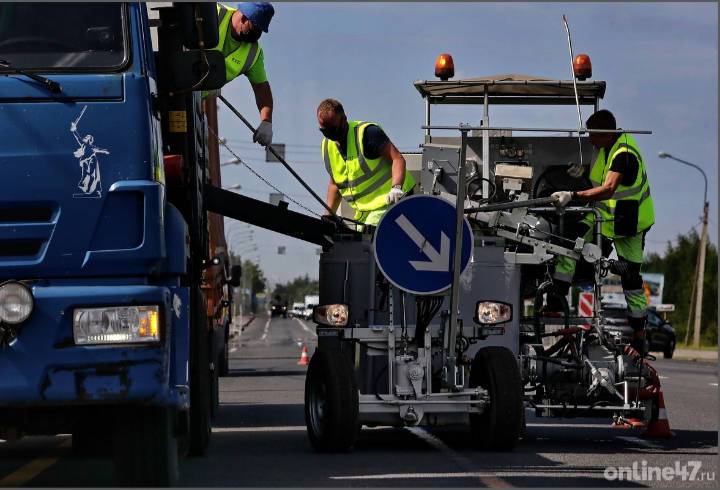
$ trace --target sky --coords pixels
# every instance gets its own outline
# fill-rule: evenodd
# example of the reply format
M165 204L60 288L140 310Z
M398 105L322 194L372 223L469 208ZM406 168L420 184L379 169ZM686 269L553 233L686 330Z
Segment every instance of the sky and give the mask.
M411 82L420 79L434 80L434 59L442 51L453 54L457 78L517 73L563 79L570 79L569 55L562 15L568 16L575 53L589 53L593 67L593 79L607 81L607 90L601 106L614 112L620 127L652 130L652 135L636 137L646 163L657 220L647 237L646 252L664 252L668 242L694 228L700 231L703 183L700 172L656 155L661 150L698 165L707 173L710 208L709 238L717 244L718 108L718 3L282 3L276 3L270 31L261 38L267 71L274 97L274 143L287 143L286 160L324 198L328 179L318 150L321 139L315 115L317 104L327 96L341 100L349 118L380 122L399 149L417 151L423 140L424 104ZM317 246L258 228L249 235L247 225L227 222L231 248L259 261L272 285L303 275L318 276ZM280 164L264 162L264 149L252 143L251 134L224 106L219 113L221 134L238 154L280 190L318 214L323 210ZM547 110L491 109L491 125L508 124L527 127L577 127L577 112L573 105ZM240 165L223 166L223 186L240 185L238 192L267 202L271 189ZM222 93L249 119L257 124L257 111L249 82L242 77L225 86ZM433 123L477 123L481 117L481 106L471 109L448 105L433 113ZM289 209L308 213L292 201ZM231 160L231 154L222 150L222 161ZM590 114L590 107L583 108L583 120ZM279 245L287 248L284 255L277 254Z

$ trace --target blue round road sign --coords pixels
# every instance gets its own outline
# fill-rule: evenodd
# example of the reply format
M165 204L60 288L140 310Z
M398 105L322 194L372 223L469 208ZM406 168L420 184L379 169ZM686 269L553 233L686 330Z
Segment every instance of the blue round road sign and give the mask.
M388 210L378 224L374 240L375 259L382 273L395 286L409 293L420 295L428 295L442 292L451 286L453 275L452 271L454 259L456 207L440 197L418 195L404 198ZM460 269L464 271L469 262L472 246L472 232L468 220L463 218L463 226Z

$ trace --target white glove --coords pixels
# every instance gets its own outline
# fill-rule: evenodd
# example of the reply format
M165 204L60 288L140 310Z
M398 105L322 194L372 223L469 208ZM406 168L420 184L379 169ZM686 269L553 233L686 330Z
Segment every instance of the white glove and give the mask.
M272 123L268 121L261 121L253 136L253 142L256 142L263 146L267 146L271 145L273 136Z
M402 190L401 186L393 186L388 194L386 198L387 204L393 204L398 202L405 194Z
M562 207L566 206L569 203L573 196L573 193L570 191L560 191L559 192L555 192L550 196L556 199L556 205Z
M582 176L584 172L584 169L582 165L574 163L571 163L566 171L569 176L576 178L578 178Z

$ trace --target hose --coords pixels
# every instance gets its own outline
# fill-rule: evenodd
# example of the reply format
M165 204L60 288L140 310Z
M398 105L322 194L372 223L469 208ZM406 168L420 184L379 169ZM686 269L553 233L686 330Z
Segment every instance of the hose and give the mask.
M565 324L565 328L569 328L569 307L565 298L557 293L554 288L554 284L551 280L547 280L539 286L535 296L533 321L537 343L542 345L542 336L540 320L540 314L543 304L543 295L547 292L553 294L560 299L563 310Z

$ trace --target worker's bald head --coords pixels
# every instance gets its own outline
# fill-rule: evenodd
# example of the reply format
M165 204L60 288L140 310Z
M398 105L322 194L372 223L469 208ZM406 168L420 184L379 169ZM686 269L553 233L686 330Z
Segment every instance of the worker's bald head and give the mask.
M342 104L337 100L328 98L322 101L317 108L317 117L321 133L326 137L335 141L342 141L346 135L348 127L347 120Z

